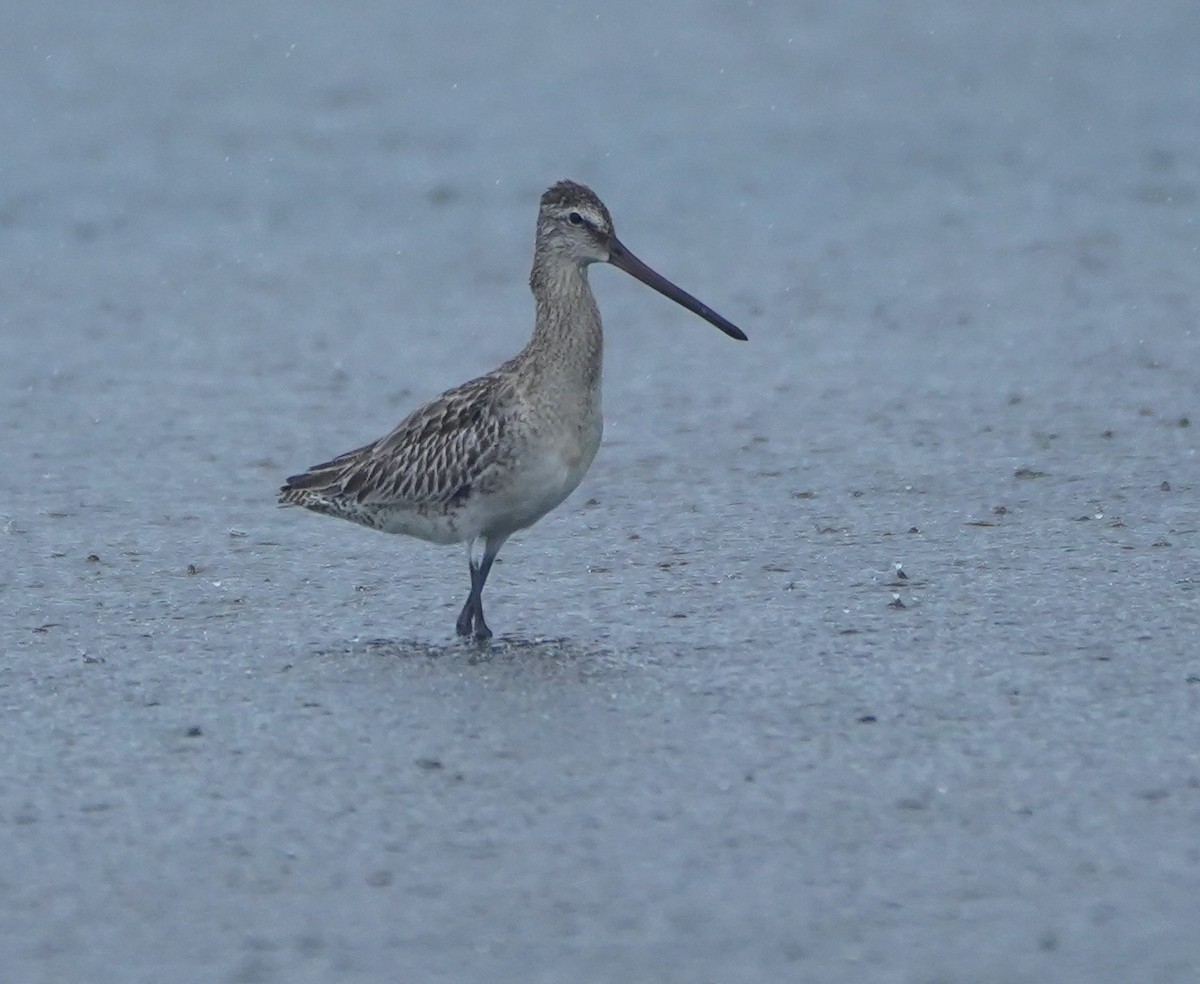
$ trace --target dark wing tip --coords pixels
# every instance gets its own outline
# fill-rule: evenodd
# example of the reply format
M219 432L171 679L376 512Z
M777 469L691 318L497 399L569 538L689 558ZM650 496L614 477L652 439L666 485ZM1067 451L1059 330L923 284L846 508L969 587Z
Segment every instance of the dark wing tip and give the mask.
M319 466L306 472L288 477L278 490L278 503L284 505L306 505L311 495L328 491L333 477L330 473Z
M286 505L297 504L301 497L301 489L294 484L295 480L302 476L294 476L287 479L285 484L278 488L277 502L282 505Z
M309 488L316 484L313 472L307 472L296 475L290 476L286 479L284 484L279 487L279 494L282 496L295 493L302 490Z

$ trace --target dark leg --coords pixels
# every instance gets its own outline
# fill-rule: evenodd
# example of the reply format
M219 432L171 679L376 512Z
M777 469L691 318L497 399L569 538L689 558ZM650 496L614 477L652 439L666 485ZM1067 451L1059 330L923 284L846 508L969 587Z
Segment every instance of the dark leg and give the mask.
M469 543L469 567L471 578L471 591L461 611L456 623L456 631L461 636L473 635L477 640L484 641L492 637L493 633L487 625L484 616L482 602L482 592L496 555L505 538L479 538Z
M475 595L474 620L474 635L477 640L483 641L491 638L493 634L485 621L482 603L482 592L496 554L488 551L483 556L478 567L472 566L472 572L473 591Z
M473 629L475 605L475 592L473 586L472 590L459 615L456 624L456 628L457 634L464 637L472 634Z

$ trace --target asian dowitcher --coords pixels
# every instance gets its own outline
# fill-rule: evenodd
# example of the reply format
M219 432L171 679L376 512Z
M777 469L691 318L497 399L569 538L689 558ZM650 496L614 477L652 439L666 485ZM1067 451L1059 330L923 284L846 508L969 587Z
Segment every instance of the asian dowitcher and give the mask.
M439 544L467 542L471 589L455 625L459 635L485 640L492 636L484 617L481 595L497 552L512 534L531 525L563 501L581 482L599 447L602 432L601 381L603 342L601 320L586 274L589 264L607 261L738 339L747 339L740 329L645 265L617 239L608 209L587 186L562 180L543 193L540 203L530 284L536 303L535 328L527 347L496 370L450 390L409 415L387 436L287 479L278 501L362 524L384 532L405 534Z

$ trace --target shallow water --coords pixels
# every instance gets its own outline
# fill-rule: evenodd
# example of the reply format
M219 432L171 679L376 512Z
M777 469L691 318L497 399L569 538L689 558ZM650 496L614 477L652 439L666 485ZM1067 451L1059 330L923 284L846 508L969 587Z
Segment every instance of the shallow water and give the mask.
M842 981L1194 981L1200 954L1194 931L1200 731L1197 460L1200 131L1194 124L1196 6L1184 2L988 12L954 5L694 6L484 15L483 31L452 13L224 5L165 15L134 5L56 5L23 13L1 39L8 163L0 209L3 357L0 361L0 743L0 949L13 980ZM595 186L631 249L748 331L740 346L612 269L592 272L608 329L605 446L582 488L563 507L507 545L487 587L491 646L458 643L452 625L468 588L465 556L273 505L282 477L381 434L419 401L502 360L522 345L533 315L525 284L538 193L564 175Z

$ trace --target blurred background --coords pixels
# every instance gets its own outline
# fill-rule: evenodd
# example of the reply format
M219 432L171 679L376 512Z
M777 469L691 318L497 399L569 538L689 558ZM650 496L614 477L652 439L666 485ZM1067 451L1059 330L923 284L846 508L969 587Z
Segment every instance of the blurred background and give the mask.
M67 0L7 8L0 37L0 738L0 949L13 980L395 980L520 980L1195 981L1196 809L1196 540L1200 143L1200 7L1193 0L960 2L354 3L156 4ZM594 187L631 250L747 331L743 346L607 268L591 272L607 327L606 444L578 496L508 547L488 587L499 655L481 657L448 644L467 580L462 556L273 508L282 477L383 434L416 404L516 353L533 325L527 279L538 195L564 176Z

